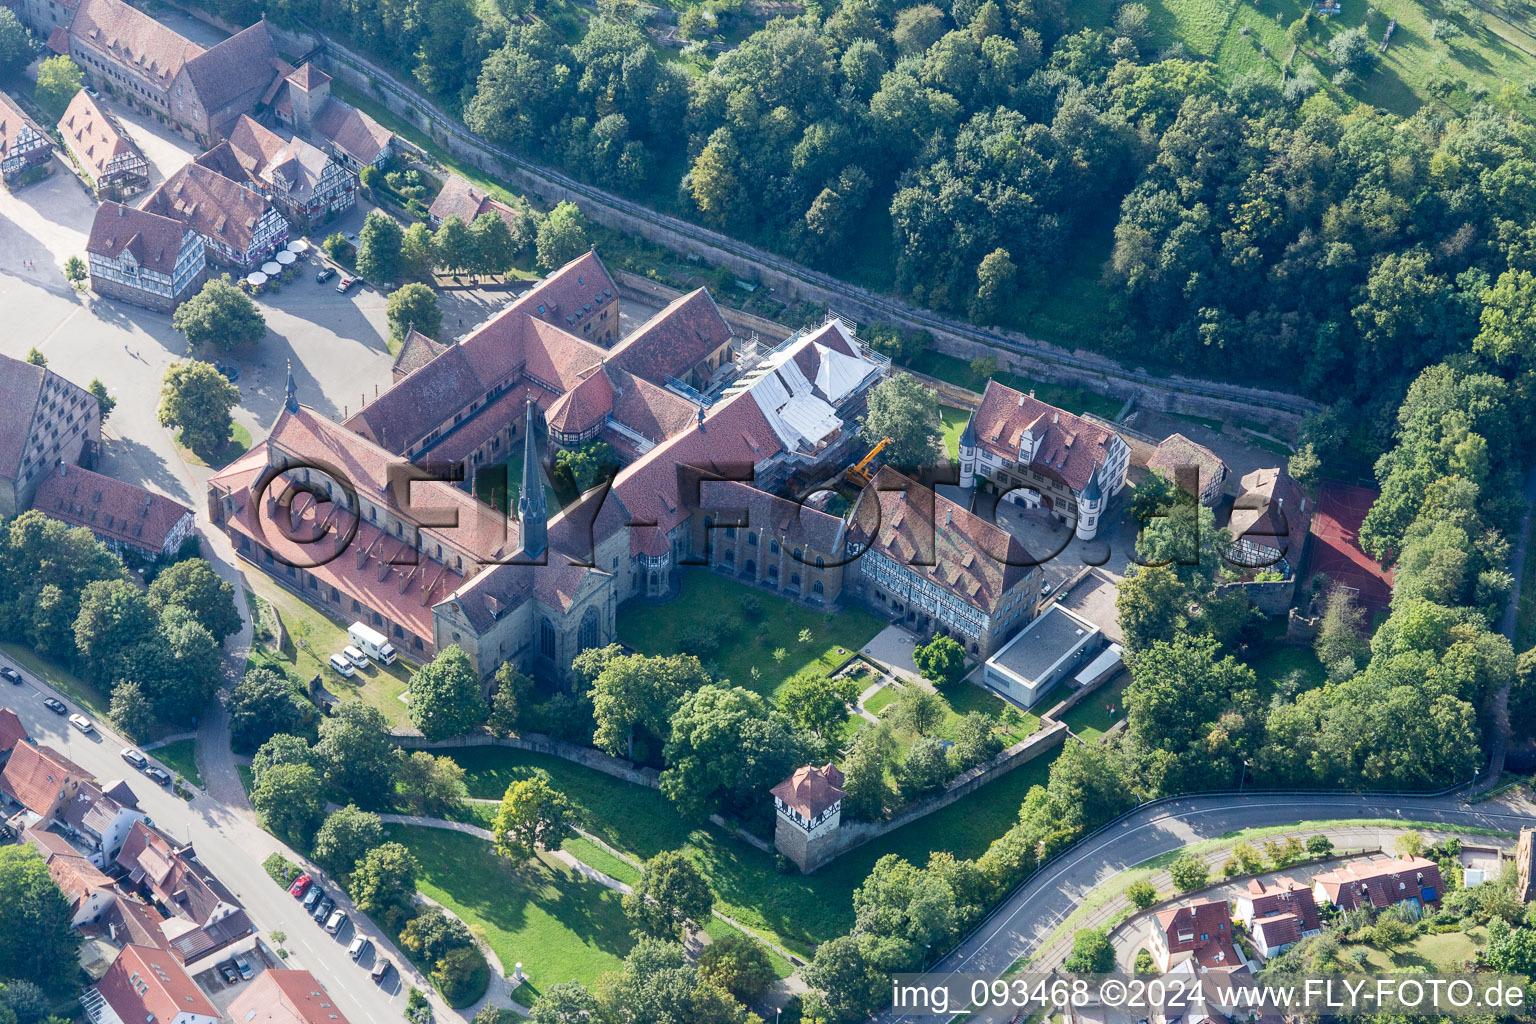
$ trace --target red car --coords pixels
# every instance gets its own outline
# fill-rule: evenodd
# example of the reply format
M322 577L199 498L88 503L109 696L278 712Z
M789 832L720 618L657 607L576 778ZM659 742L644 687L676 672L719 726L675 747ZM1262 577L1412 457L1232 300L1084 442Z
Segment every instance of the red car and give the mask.
M303 897L311 885L312 881L308 874L302 874L294 881L289 890L290 895L297 899Z

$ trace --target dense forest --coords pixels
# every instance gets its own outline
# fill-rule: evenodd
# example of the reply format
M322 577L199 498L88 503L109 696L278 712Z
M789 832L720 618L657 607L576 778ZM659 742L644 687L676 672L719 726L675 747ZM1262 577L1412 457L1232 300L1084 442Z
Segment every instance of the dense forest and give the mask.
M940 311L1024 327L1062 260L1096 230L1113 328L1096 343L1113 354L1220 377L1278 382L1320 399L1370 403L1384 425L1418 370L1467 347L1487 290L1507 271L1533 269L1536 145L1511 93L1475 104L1464 117L1439 104L1404 120L1355 102L1342 87L1370 72L1376 48L1358 31L1330 35L1308 14L1289 27L1292 40L1318 45L1338 69L1330 85L1310 65L1284 82L1252 71L1227 82L1215 66L1153 44L1147 7L1132 1L1116 8L1109 24L1079 25L1065 0L954 0L949 9L884 0L850 0L795 19L776 19L703 67L666 60L620 4L591 12L584 30L568 9L513 3L471 6L466 0L265 0L269 18L327 26L409 75L481 135L586 179L836 273L848 273L873 249L867 231L892 231L888 286ZM1105 212L1118 209L1112 244L1103 242Z

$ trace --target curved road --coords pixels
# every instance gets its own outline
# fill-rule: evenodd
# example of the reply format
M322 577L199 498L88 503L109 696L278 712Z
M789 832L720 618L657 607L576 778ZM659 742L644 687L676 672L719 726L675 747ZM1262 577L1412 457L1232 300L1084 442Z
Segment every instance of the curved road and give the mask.
M1031 954L1092 889L1116 874L1156 856L1202 840L1214 839L1237 830L1333 819L1391 819L1510 831L1536 823L1536 819L1493 803L1467 805L1455 797L1376 796L1368 795L1274 795L1249 793L1180 798L1144 808L1077 843L1049 863L1013 893L973 933L932 969L932 973L1000 974L1021 957ZM901 1014L887 1008L873 1019L881 1024L934 1024L949 1017Z

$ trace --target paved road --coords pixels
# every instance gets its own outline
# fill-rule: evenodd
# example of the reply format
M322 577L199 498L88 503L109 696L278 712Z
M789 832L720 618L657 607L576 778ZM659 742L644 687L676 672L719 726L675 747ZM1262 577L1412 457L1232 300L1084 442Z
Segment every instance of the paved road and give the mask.
M1071 848L1013 894L976 932L936 966L935 972L998 974L1035 949L1093 888L1112 876L1157 855L1241 829L1299 823L1303 820L1380 818L1512 831L1536 823L1536 818L1495 803L1468 806L1455 798L1342 795L1295 796L1250 794L1182 798L1145 809ZM881 1024L935 1024L951 1017L901 1015L889 1009L873 1018Z
M127 742L98 724L98 736L83 736L41 705L42 697L51 693L23 669L26 685L0 689L0 700L13 709L38 743L54 747L102 780L126 778L152 822L178 840L192 842L200 860L237 894L271 946L279 945L271 936L277 930L285 931L290 966L309 969L335 998L339 1007L356 1024L399 1019L405 991L399 974L392 972L381 989L372 983L365 968L351 962L346 949L357 927L398 966L404 965L408 982L430 989L386 938L338 892L339 907L347 910L353 922L337 937L328 936L285 891L270 880L260 865L271 852L282 852L291 859L303 861L255 824L249 815L204 794L186 802L133 771L119 756ZM456 1018L439 999L435 1008L441 1022ZM59 694L73 710L82 710Z

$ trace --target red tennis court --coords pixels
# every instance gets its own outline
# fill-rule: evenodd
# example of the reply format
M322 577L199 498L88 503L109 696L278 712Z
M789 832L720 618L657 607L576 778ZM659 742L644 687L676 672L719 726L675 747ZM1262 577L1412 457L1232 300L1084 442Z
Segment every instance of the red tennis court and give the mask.
M1364 518L1379 493L1376 489L1328 481L1322 484L1317 509L1311 524L1312 540L1308 557L1304 585L1309 589L1313 578L1319 573L1326 574L1333 583L1356 589L1359 605L1373 609L1385 608L1390 602L1393 573L1383 569L1359 546L1359 530Z

